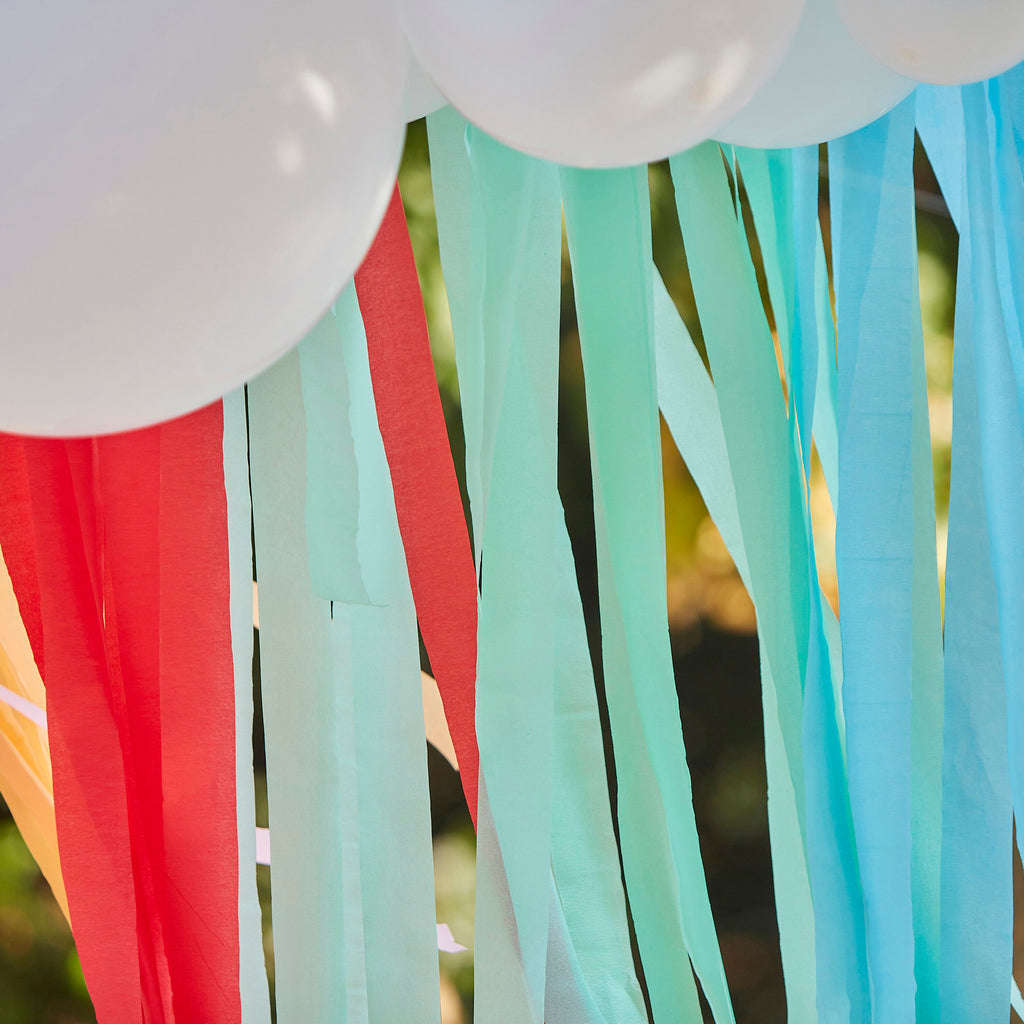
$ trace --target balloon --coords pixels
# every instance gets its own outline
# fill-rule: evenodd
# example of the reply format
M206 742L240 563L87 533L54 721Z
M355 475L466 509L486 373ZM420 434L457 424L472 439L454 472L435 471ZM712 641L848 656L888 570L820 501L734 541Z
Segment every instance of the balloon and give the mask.
M766 148L781 148L816 144L847 134L877 119L911 92L916 83L887 68L855 41L840 18L835 0L808 0L794 39L778 71L732 119L719 129L715 137L727 143Z
M840 14L855 38L881 61L898 72L921 81L937 84L960 84L985 79L1001 73L1024 59L1024 4L1019 0L837 0Z
M743 105L777 68L798 23L804 0L554 0L517 0L513 3L475 0L398 0L407 36L417 59L451 103L476 124L509 145L541 157L578 166L618 166L659 159L705 139Z
M404 106L404 116L407 123L417 120L430 114L448 104L428 75L422 69L414 57L410 53L408 60Z
M332 302L368 248L391 193L403 138L402 99L406 59L400 29L389 5L367 0L186 0L173 4L137 4L127 0L98 0L84 4L13 0L0 19L0 297L0 429L36 434L83 435L137 427L195 409L252 377L297 341Z

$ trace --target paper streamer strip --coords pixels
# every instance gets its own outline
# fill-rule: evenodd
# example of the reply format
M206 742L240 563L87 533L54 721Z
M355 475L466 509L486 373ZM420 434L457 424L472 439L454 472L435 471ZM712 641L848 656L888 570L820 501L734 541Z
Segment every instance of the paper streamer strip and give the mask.
M443 699L470 812L475 822L478 763L474 718L475 700L477 587L471 550L433 367L418 280L400 195L396 189L377 236L354 280L365 327L379 425L391 473L395 502L421 634Z
M714 387L659 275L654 275L654 313L657 359L659 402L664 418L749 593L751 586L725 437ZM815 978L814 923L808 874L795 798L779 730L777 704L767 653L762 652L761 665L765 702L766 763L769 792L769 821L774 883L789 1016L792 1021L813 1021L815 1016Z
M256 829L252 735L253 721L253 609L251 516L246 405L244 391L236 390L223 399L223 456L229 554L230 594L229 612L234 681L238 880L238 917L241 1020L249 1024L270 1024L270 1009L267 976L263 949L261 912L256 885L256 865L259 860L259 839Z
M365 995L349 948L361 945L360 920L351 916L351 845L358 842L358 822L350 818L357 788L354 750L346 745L340 727L352 722L351 665L334 643L330 601L315 596L309 574L304 507L306 491L306 426L297 353L293 352L249 385L250 463L260 605L260 662L266 743L269 814L272 831L276 996L278 1021L288 1024L317 1020L350 1021L349 996Z
M691 978L678 967L687 949L719 1023L733 1018L709 903L694 819L667 633L663 507L654 359L649 204L645 169L601 172L562 169L563 198L585 368L595 490L605 677L618 775L620 836L625 875L655 1018L663 1022L701 1019Z
M108 703L108 668L103 633L85 557L65 443L2 436L0 465L25 465L22 483L28 490L17 497L22 507L31 508L34 495L40 496L28 525L33 537L0 536L5 557L11 549L35 550L41 627L49 654L46 663L47 710L54 779L54 798L61 865L77 947L98 1020L143 1021L143 995L151 1001L153 1019L161 1019L162 998L152 951L140 942L122 755L119 737ZM5 495L15 493L10 480L5 482Z
M499 146L450 109L428 118L432 176L440 246L458 360L474 531L490 552L501 537L488 518L483 494L492 492L491 467L515 444L529 446L535 458L548 464L548 479L536 501L526 501L518 514L556 544L550 560L538 559L533 580L520 583L551 595L545 601L554 616L554 709L551 859L552 883L544 1012L546 1020L643 1020L643 1000L633 971L620 873L605 782L599 716L571 550L552 474L555 444L554 417L558 312L559 198L554 168ZM521 438L505 422L518 416L528 417ZM488 553L484 579L485 603L495 567ZM517 349L530 354L526 375ZM589 864L585 879L577 869L580 862ZM509 515L495 505L496 518ZM477 917L478 949L482 923ZM522 500L515 493L504 502Z
M973 279L969 222L973 214L964 207L959 255L954 353L953 431L945 592L946 698L941 869L941 1021L994 1020L1006 1015L1005 979L1012 962L1012 811L1006 741L1006 695L1000 651L998 601L993 573L982 477L983 454L975 376Z
M919 316L912 166L914 113L912 101L867 128L830 145L833 220L841 234L833 240L839 344L839 501L836 538L844 671L843 702L846 724L850 795L864 895L874 1022L885 1024L915 1018L914 923L910 881L912 868L911 793L914 596L914 512L912 476L914 316Z
M787 424L778 373L746 243L729 197L722 161L716 146L709 143L671 161L680 222L690 257L694 287L712 367L732 471L761 643L772 843L784 843L772 857L791 861L780 880L793 898L780 913L784 957L806 969L817 963L816 1003L821 1020L852 1004L855 1020L867 989L862 969L863 923L858 921L856 868L830 666L825 656L821 607L797 441L792 432L795 417ZM807 893L799 863L805 858L814 897L814 960L806 946ZM810 990L788 982L792 1012L809 1014Z
M439 994L429 793L416 616L396 513L390 476L376 416L365 335L354 289L348 287L336 302L338 334L328 342L341 356L350 399L348 419L360 485L357 554L369 603L334 606L335 623L341 614L349 617L353 651L355 740L357 757L360 868L369 1020L417 1023L439 1019ZM309 381L303 368L303 394L308 406L309 393L332 383L316 376ZM310 412L307 422L307 442L315 430L335 425L327 418L319 419ZM402 964L402 985L394 985L394 963ZM309 480L323 469L310 457ZM340 446L346 442L340 424L334 442Z

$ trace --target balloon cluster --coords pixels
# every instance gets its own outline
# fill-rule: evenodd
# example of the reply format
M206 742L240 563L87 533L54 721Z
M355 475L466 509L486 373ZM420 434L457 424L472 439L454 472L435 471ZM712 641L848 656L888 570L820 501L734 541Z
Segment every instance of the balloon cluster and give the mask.
M92 434L135 427L188 411L249 379L295 343L328 306L362 259L384 211L399 160L405 123L449 102L493 136L527 153L576 166L604 167L657 160L708 138L763 148L815 144L874 121L921 82L959 83L995 75L1024 57L1024 11L1019 0L510 0L398 0L398 11L375 0L192 0L154 6L107 0L84 4L14 2L0 13L0 66L7 103L0 105L0 359L0 429L54 435Z

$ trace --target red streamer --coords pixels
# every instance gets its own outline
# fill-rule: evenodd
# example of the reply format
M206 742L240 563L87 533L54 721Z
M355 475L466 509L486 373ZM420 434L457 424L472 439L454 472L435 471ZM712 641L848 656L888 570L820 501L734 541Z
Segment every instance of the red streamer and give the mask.
M188 416L145 430L95 439L67 441L0 436L0 506L17 510L0 518L0 539L22 609L40 608L34 647L39 664L45 640L47 704L59 849L75 939L100 1022L240 1021L237 820L235 778L234 679L230 638L227 515L222 459L223 419L219 403Z
M377 236L354 280L365 327L378 420L391 473L397 511L421 633L441 695L470 812L475 824L479 762L475 728L477 590L472 552L433 366L419 282L399 190L397 185Z

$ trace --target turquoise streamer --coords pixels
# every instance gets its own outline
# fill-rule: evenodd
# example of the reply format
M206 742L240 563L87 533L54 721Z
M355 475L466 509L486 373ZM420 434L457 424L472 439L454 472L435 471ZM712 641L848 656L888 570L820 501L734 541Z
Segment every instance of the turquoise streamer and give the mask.
M960 243L967 239L970 262L970 321L964 325L971 333L975 359L975 376L980 427L981 466L993 569L998 599L1002 662L1006 685L1006 708L1010 787L1015 811L1020 812L1024 798L1024 729L1020 726L1024 702L1024 635L1019 627L1024 618L1024 528L1019 513L1024 496L1024 445L1021 434L1021 418L1003 309L1006 296L1001 295L997 258L998 218L993 191L987 105L983 86L973 85L962 89L966 147L966 196L970 217Z
M999 610L992 564L982 476L983 450L975 376L973 280L969 224L962 221L965 231L960 242L956 308L953 397L953 431L945 592L946 692L945 745L942 773L944 806L941 859L941 1021L949 1022L997 1020L1006 1017L1006 979L1012 964L1012 877L1011 873L1012 811L1006 741L1006 695L999 641Z
M235 679L236 784L238 819L239 915L240 989L242 1020L254 1024L270 1024L269 992L262 940L261 914L256 885L256 832L252 737L253 719L253 624L251 515L245 394L237 389L223 398L224 435L223 450L228 529L230 588L230 627Z
M306 489L306 431L298 354L292 352L249 385L250 461L260 605L260 658L267 756L267 776L273 865L276 1001L280 1024L302 1024L314 1020L352 1022L349 1001L349 957L351 914L346 914L345 846L353 841L353 826L338 810L356 789L353 750L345 750L338 726L351 720L351 665L336 665L330 602L314 596L309 573L304 509Z
M814 895L814 932L818 1012L821 1020L863 1020L863 923L859 916L858 887L832 678L827 636L819 638L821 598L817 582L797 446L788 424L767 324L744 239L732 208L717 147L710 143L671 160L677 204L729 452L763 651L767 758L784 760L772 777L783 787L788 772L796 806L795 834L801 860L806 821L806 861ZM810 998L806 989L791 1008L798 1013ZM805 759L808 766L806 792L803 783ZM808 704L802 704L805 680Z
M874 1021L883 1024L910 1021L915 1016L914 911L911 898L912 728L914 597L914 502L912 478L914 317L918 316L916 249L912 166L914 109L910 102L862 131L830 144L830 168L842 167L841 186L833 197L832 216L841 233L833 244L839 337L839 504L837 520L837 568L843 612L841 622L849 785L864 898Z
M562 190L584 362L594 482L605 681L618 773L618 810L624 871L655 1018L663 1023L701 1020L692 976L682 966L687 949L718 1022L734 1020L702 868L676 696L667 628L663 505L654 356L649 207L646 168L601 172L562 168Z
M356 558L369 596L368 603L333 604L334 628L346 618L352 646L354 747L358 780L359 866L369 1020L414 1024L439 1019L439 990L429 794L415 610L395 508L390 474L377 422L364 330L354 289L349 286L336 302L338 332L324 344L341 355L350 393L350 431L360 487ZM303 363L303 393L308 412L307 443L315 429L327 433L331 420L313 415L309 397L318 392L322 401L336 385L320 376L308 377ZM308 480L333 471L333 458L317 464L309 448ZM347 439L339 424L334 435L342 445ZM397 965L401 967L402 985L394 984Z
M749 593L751 588L733 481L729 471L728 453L713 384L660 277L654 274L654 312L659 403L664 418ZM795 794L790 779L778 718L777 697L767 654L762 650L761 665L765 704L764 719L769 801L768 811L775 896L789 1017L795 1023L815 1021L815 962L813 909Z
M547 613L553 626L553 687L551 873L544 1020L549 1021L645 1021L642 996L633 971L618 858L610 820L599 717L570 545L558 500L554 475L560 234L557 178L550 166L505 149L447 109L427 119L440 249L447 284L460 378L475 536L481 538L477 557L485 556L481 605L480 659L482 684L500 672L536 673L538 665L526 665L516 632L534 628L526 619ZM521 745L534 729L515 734L506 712L488 691L478 709L478 727L486 716L493 724L485 765L489 783L510 736L519 744L519 763L526 759ZM492 986L483 998L501 1004L493 973L503 965L479 966L480 983ZM484 444L485 410L498 419L497 444ZM501 607L500 588L512 585L513 618ZM481 921L478 907L478 952L482 925L508 933L503 920ZM522 833L502 838L501 852L525 840ZM504 698L521 700L522 681L517 679ZM536 494L514 484L521 479L536 479ZM518 560L506 565L510 552L499 548L517 544ZM537 608L521 608L515 590ZM515 770L507 775L520 788L522 776ZM543 719L546 710L538 704L532 711ZM516 538L511 532L525 529L530 536ZM485 516L485 492L493 512ZM477 985L478 1015L482 988Z

